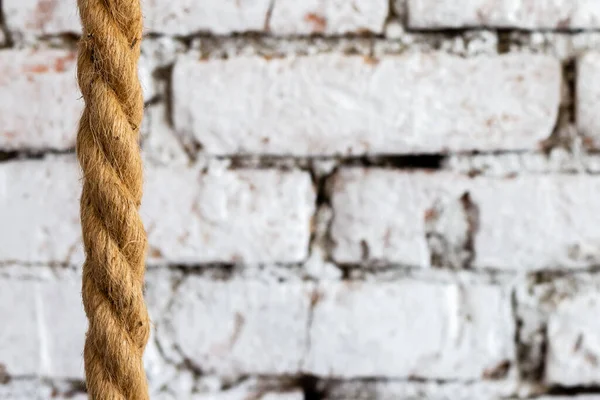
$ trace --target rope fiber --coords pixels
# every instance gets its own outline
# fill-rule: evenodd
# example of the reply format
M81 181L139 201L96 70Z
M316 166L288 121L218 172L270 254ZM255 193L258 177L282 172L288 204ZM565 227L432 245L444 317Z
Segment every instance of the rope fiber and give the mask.
M83 29L79 49L77 78L85 103L77 138L77 155L83 174L83 186L81 198L81 222L86 259L83 266L82 294L84 307L89 322L84 351L86 382L89 398L95 400L145 400L149 399L142 357L150 333L150 323L143 296L146 245L146 234L139 212L142 195L143 172L139 144L139 132L143 114L143 98L137 70L141 44L143 19L139 0L77 0Z

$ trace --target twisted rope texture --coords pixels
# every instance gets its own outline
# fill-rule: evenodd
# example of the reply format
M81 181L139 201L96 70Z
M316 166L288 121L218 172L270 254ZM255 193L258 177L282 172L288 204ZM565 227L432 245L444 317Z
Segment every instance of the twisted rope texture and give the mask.
M87 387L90 400L145 400L149 399L142 357L149 334L150 323L143 297L143 286L146 243L146 234L138 212L142 197L142 164L139 147L139 131L143 114L143 100L137 70L142 34L142 17L139 0L77 0L83 28L78 60L78 81L85 103L77 139L77 156L83 172L83 187L81 199L81 220L86 258L83 269L82 297L89 324L84 353Z

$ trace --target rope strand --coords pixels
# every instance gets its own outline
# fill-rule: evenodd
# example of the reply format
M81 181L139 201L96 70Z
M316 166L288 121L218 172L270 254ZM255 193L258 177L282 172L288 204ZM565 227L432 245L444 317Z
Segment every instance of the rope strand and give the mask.
M78 80L85 102L77 139L77 156L83 172L83 187L81 199L81 220L86 258L83 268L82 298L89 324L84 353L87 386L89 398L95 400L148 400L148 390L142 358L149 334L150 323L143 297L143 286L146 246L146 234L138 212L142 197L142 162L139 147L139 130L143 114L143 99L137 71L142 33L142 17L139 0L77 0L83 28L78 60Z

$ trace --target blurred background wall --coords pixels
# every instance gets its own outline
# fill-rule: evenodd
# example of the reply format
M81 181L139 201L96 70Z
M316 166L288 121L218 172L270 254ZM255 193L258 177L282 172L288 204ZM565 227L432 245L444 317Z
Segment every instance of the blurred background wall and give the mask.
M147 175L142 213L150 240L146 295L155 328L145 358L153 399L239 400L578 399L600 399L600 200L600 157L596 156L600 135L600 2L592 0L144 0L146 31L140 73L145 92L146 113L142 145ZM82 351L86 324L80 300L80 267L83 259L78 216L80 173L73 153L77 124L83 105L76 83L76 43L80 32L75 0L2 0L0 23L0 399L84 399Z

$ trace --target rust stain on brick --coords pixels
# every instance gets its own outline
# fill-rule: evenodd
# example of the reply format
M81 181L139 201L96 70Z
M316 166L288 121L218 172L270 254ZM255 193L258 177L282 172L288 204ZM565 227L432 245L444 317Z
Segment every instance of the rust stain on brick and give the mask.
M47 65L39 64L35 64L37 65L31 65L27 66L24 68L24 72L29 73L33 73L37 74L46 73L50 71L50 67Z
M7 368L4 364L0 363L0 384L6 384L10 383L11 379L11 378L8 372Z
M483 374L483 379L494 380L504 379L507 376L511 366L511 362L508 360L504 360L500 362L500 363L493 367L485 370Z
M316 289L311 292L310 301L310 306L312 310L324 297L324 294L318 289Z
M23 69L24 73L35 74L42 74L51 72L55 72L62 73L66 71L76 58L76 54L72 52L64 56L56 58L53 64L34 64L26 65Z
M365 55L364 60L367 65L371 65L374 66L380 63L379 59L376 58L371 56L366 56Z
M312 26L313 31L316 32L320 33L324 32L327 26L327 22L326 18L318 14L314 13L307 13L304 18L305 22L310 23Z
M154 247L151 247L149 253L150 251L150 256L154 258L162 258L163 256L162 252L158 249Z
M58 0L39 0L36 7L34 14L34 19L32 27L43 30L47 22L53 18L55 12L58 5Z
M585 148L588 149L593 149L596 147L594 138L588 136L584 136L582 139L582 142Z
M76 59L76 54L74 53L69 53L68 55L61 57L57 58L57 59L54 64L54 70L57 72L65 72L70 64Z
M566 29L570 27L571 26L571 22L572 16L568 16L559 20L557 24L557 28L560 29Z
M438 212L435 208L429 208L425 211L424 216L425 223L426 222L431 222L437 218L439 213Z
M359 28L356 30L356 34L360 36L369 36L371 33L370 29L366 28L362 27L364 28Z

